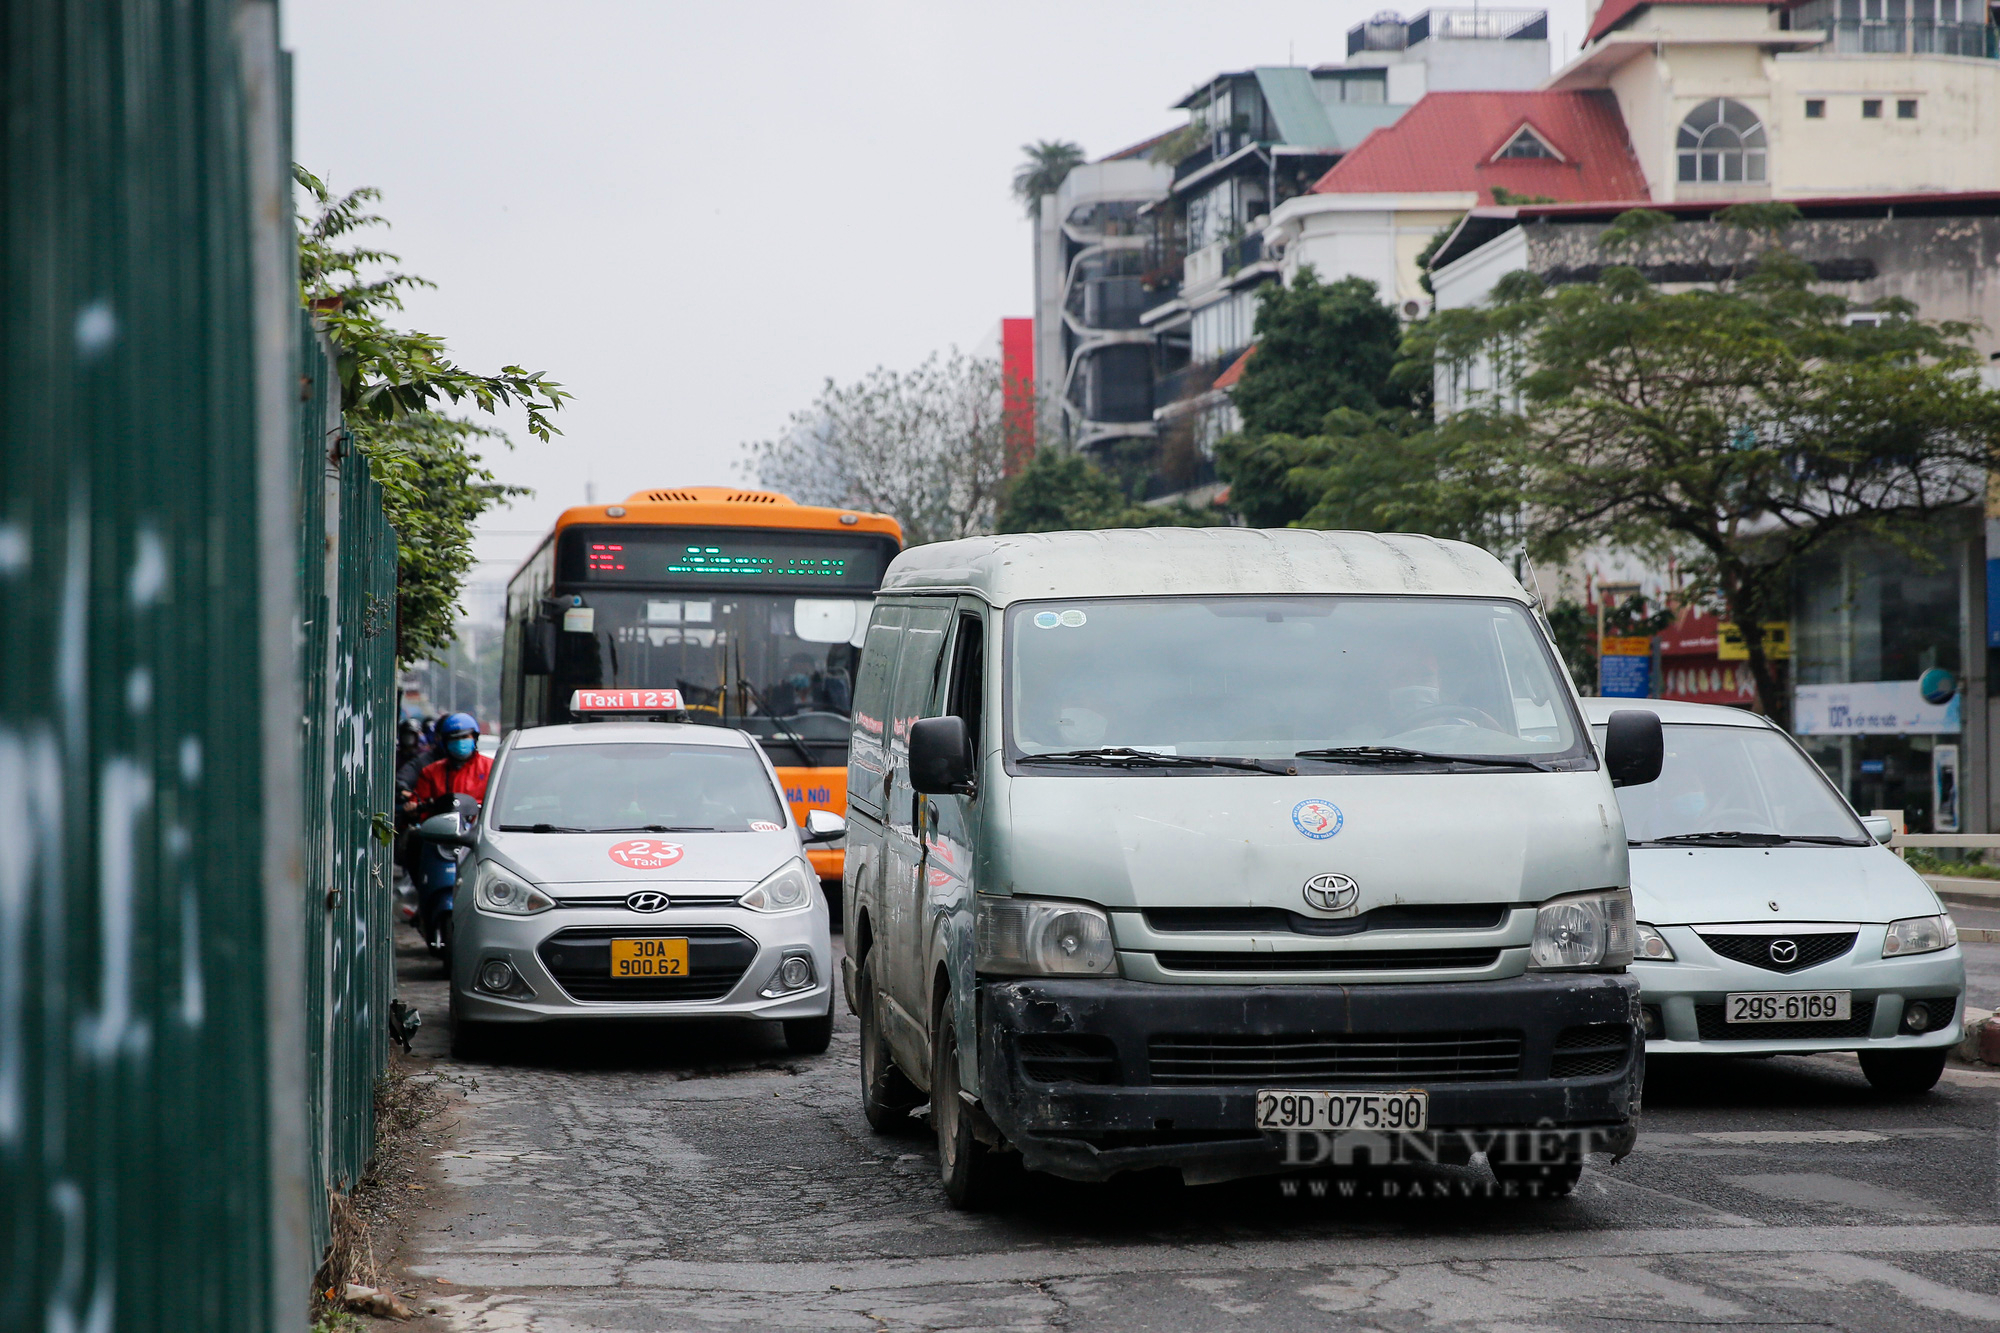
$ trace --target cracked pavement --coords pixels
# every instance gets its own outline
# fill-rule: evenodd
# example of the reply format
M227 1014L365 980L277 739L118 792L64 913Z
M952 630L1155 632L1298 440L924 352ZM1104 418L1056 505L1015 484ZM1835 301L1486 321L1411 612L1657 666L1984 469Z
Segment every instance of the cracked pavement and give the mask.
M904 1138L871 1135L859 1113L856 1026L841 1006L832 1050L814 1058L787 1054L774 1024L531 1034L492 1063L457 1067L444 1055L446 1002L436 966L406 946L401 993L433 1016L417 1047L468 1085L457 1129L402 1260L439 1327L471 1331L871 1329L1259 1330L1624 1330L1657 1325L1856 1330L1974 1328L2000 1323L2000 1200L1995 1193L2000 1073L1954 1069L1930 1097L1895 1102L1872 1094L1850 1057L1652 1063L1639 1150L1620 1164L1594 1158L1575 1197L1557 1202L1486 1197L1488 1175L1477 1166L1187 1188L1146 1178L1093 1187L1046 1180L1006 1212L969 1217L943 1202L928 1132L916 1121Z

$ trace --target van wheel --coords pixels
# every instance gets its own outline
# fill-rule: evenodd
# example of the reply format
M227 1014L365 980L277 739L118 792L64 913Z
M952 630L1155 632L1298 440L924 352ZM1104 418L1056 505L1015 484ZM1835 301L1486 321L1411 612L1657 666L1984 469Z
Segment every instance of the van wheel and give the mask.
M857 1010L860 1029L860 1057L863 1112L872 1131L882 1134L909 1133L915 1125L908 1113L924 1099L892 1060L880 1025L879 1000L872 974L873 958L864 959L857 985Z
M1524 1198L1554 1198L1566 1196L1573 1192L1580 1179L1584 1164L1580 1156L1571 1160L1549 1163L1488 1163L1496 1179L1503 1186L1512 1186L1515 1195Z
M789 1051L794 1054L807 1055L824 1053L829 1047L834 1022L831 993L829 994L828 1013L812 1018L782 1020L784 1037Z
M1862 1071L1872 1087L1881 1092L1897 1096L1916 1096L1930 1091L1938 1082L1947 1062L1949 1048L1940 1047L1926 1050L1863 1051L1858 1054Z
M954 1206L965 1211L984 1211L1005 1201L1021 1171L1018 1156L993 1149L978 1140L973 1131L972 1114L961 1095L958 1068L958 1045L954 1023L942 1016L932 1042L931 1119L936 1132L941 1179L947 1197Z

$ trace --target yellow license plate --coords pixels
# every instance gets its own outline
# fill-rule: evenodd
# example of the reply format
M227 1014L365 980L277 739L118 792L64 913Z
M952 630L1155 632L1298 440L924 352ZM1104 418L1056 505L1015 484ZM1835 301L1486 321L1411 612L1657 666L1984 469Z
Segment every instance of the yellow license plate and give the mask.
M649 939L615 939L611 941L611 976L615 979L637 979L688 976L688 940L684 938L653 938Z

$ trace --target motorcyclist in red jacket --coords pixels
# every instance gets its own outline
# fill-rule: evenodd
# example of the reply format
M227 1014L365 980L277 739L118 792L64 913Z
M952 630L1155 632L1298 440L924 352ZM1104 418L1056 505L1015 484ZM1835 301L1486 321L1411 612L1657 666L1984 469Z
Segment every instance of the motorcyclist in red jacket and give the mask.
M453 712L440 725L445 756L422 769L410 798L411 809L418 819L450 808L452 795L468 794L483 805L492 766L491 758L478 752L479 724L470 714Z

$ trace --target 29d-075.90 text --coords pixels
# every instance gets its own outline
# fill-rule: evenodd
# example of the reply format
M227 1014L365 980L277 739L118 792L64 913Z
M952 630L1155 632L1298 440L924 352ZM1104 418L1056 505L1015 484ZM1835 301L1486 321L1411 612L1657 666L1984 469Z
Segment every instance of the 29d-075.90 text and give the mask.
M1380 1093L1266 1090L1257 1094L1257 1126L1264 1130L1345 1130L1418 1131L1427 1128L1427 1093L1416 1091Z

